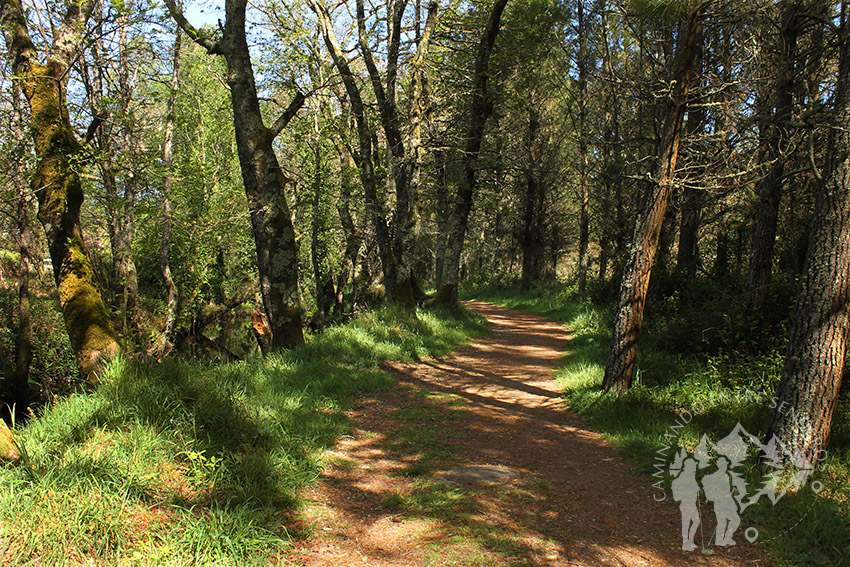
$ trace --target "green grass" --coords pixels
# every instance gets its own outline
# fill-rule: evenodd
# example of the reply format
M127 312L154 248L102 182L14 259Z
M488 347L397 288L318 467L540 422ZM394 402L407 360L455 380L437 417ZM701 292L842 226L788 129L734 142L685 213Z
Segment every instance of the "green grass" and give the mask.
M775 351L744 357L723 354L686 356L660 348L668 340L658 335L672 331L652 318L651 311L647 313L648 323L642 336L636 384L625 395L605 394L600 388L610 342L610 314L605 308L577 299L569 287L554 286L521 293L514 289L489 288L465 293L466 297L473 297L507 307L541 314L563 323L571 330L573 337L556 374L570 408L588 417L594 427L633 458L643 472L652 476L657 451L668 444L670 428L689 414L694 418L676 434L676 444L692 449L704 433L715 440L726 435L739 422L751 433L764 437L771 412L772 397L781 370L782 356ZM786 496L774 507L766 503L747 510L742 530L751 522L759 528L759 538L781 565L831 566L850 564L846 554L850 544L850 457L850 409L845 395L838 410L828 460L818 478L824 483L824 490L817 496L809 490ZM683 344L686 338L674 337L672 344ZM654 483L659 477L649 476L649 482ZM754 470L750 472L756 478L760 471Z
M324 466L324 452L350 427L344 411L359 392L390 386L392 380L375 367L382 360L444 355L484 329L478 317L468 312L458 316L442 311L406 311L387 307L313 337L300 349L261 361L226 365L172 360L156 366L122 360L114 361L103 373L98 390L69 396L42 409L37 417L16 432L25 457L20 464L0 467L0 556L13 565L264 565L281 560L298 534L290 531L301 489L315 481Z

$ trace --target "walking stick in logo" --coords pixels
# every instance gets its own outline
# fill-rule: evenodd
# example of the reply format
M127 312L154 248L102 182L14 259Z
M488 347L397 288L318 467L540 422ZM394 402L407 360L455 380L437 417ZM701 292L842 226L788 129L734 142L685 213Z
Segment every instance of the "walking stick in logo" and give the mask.
M714 444L704 435L692 454L681 448L667 470L672 478L671 487L674 499L679 502L682 519L682 550L693 551L697 546L695 539L697 530L701 523L699 504L700 492L712 505L716 520L714 544L720 547L735 545L734 535L741 523L741 512L765 495L774 505L789 489L795 490L803 488L814 469L800 455L781 446L774 437L763 446L758 438L749 433L738 423L730 434ZM756 457L761 456L767 466L773 469L762 484L750 492L739 467L751 456ZM754 541L758 535L756 528L749 528L745 534L749 541ZM713 468L701 476L698 471Z

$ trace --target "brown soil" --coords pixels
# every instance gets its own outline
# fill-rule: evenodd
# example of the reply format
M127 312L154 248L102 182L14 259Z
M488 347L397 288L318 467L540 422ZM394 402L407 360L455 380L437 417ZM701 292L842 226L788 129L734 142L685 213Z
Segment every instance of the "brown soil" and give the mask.
M311 534L289 557L292 564L309 566L522 565L545 566L733 566L770 564L762 550L743 541L744 525L738 531L739 546L682 552L679 509L674 501L655 502L649 476L639 474L625 456L564 407L551 372L570 339L568 329L540 317L472 301L466 304L486 317L493 332L448 359L411 364L392 363L385 369L398 377L399 386L362 399L350 414L356 425L352 435L343 439L329 456L330 465L307 497L311 503L301 521ZM446 470L469 465L499 465L518 473L519 479L490 485L450 483L442 478ZM702 539L708 546L714 529L703 513Z

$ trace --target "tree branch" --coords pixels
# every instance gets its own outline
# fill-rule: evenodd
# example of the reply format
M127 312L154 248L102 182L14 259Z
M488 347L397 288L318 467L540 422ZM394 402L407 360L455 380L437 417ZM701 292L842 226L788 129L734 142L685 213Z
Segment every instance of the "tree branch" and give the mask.
M210 54L224 54L222 46L219 41L215 41L198 31L185 17L180 9L176 5L174 0L164 0L172 17L179 27L196 43L202 47Z
M296 114L303 105L306 99L305 95L299 91L295 96L287 108L268 130L272 134L272 138L276 137L286 126Z

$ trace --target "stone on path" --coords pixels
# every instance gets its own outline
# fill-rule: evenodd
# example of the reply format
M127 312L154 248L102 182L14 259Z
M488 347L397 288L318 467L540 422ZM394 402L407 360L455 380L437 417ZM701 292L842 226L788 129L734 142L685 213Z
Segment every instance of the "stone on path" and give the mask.
M452 482L458 484L499 484L508 483L518 479L519 475L515 472L505 467L489 465L469 465L455 468L441 473L437 473L439 477L446 481Z

